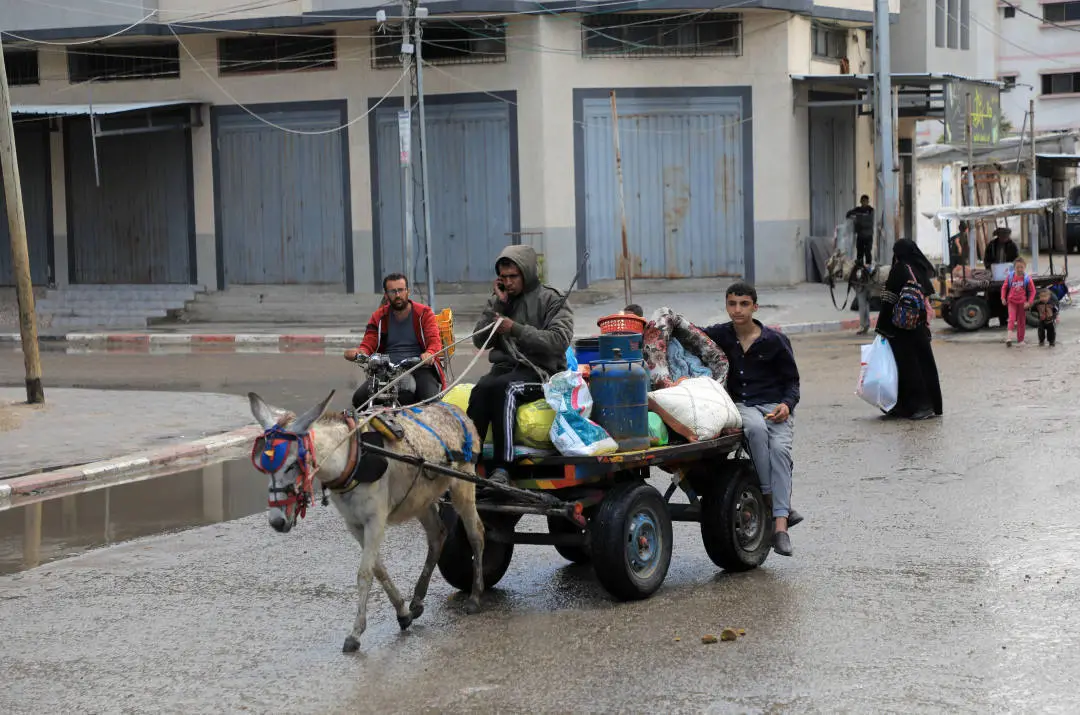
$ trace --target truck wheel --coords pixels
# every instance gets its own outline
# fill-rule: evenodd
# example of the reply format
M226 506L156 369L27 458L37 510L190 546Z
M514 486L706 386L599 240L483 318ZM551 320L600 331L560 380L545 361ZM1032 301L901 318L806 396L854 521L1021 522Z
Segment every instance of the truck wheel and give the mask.
M748 461L732 462L733 470L726 478L705 493L702 499L701 537L707 553L714 564L727 571L738 572L750 570L759 566L765 561L770 551L774 523L759 486L757 475Z
M955 317L953 314L953 306L951 301L947 300L941 304L941 317L950 327L957 328Z
M956 300L952 309L952 313L957 329L967 332L977 331L986 326L990 320L990 308L986 300L978 296L965 296Z
M456 589L467 592L472 591L473 565L473 554L463 525L456 511L449 504L441 504L440 514L447 529L448 536L437 564L439 571L447 582ZM493 527L512 531L517 522L517 518L492 515L484 518L485 538L483 557L483 579L485 589L490 589L498 583L508 570L513 554L513 544L491 540L486 532Z
M606 494L590 524L591 555L597 577L601 584L611 595L620 600L639 600L649 597L662 585L670 564L673 540L671 519L663 499L656 489L640 481L616 484Z
M592 558L587 545L577 545L557 544L553 547L562 556L569 561L576 564L589 564ZM548 517L548 529L550 534L568 534L579 533L584 534L585 532L577 527L566 519L558 517Z

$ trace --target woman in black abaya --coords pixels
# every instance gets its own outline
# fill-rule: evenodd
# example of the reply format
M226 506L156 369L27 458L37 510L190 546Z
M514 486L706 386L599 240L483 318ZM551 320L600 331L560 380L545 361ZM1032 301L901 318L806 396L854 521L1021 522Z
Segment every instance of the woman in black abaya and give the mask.
M889 414L893 416L919 420L940 416L943 412L940 384L931 344L931 337L925 313L921 316L918 326L910 330L899 328L892 323L892 315L900 292L913 276L927 297L935 292L932 281L935 271L934 267L912 240L904 239L895 242L891 269L882 296L881 309L877 323L877 332L888 340L897 365L899 379L897 404Z

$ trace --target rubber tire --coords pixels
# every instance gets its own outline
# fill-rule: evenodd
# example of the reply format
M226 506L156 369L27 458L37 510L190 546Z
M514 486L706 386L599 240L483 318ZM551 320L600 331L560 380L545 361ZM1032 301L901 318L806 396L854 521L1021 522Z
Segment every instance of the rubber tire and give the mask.
M952 301L946 301L942 303L941 310L941 317L948 325L956 329L957 327L952 310Z
M472 592L472 551L463 525L455 510L451 506L443 504L440 508L440 515L448 531L448 536L437 564L438 570L446 582L456 589L466 592ZM485 537L483 560L483 578L485 590L496 586L508 570L513 554L513 544L493 541ZM513 528L518 519L512 517L502 519L500 526ZM493 515L484 519L485 531L491 521L498 519L501 515Z
M1039 326L1039 320L1037 311L1033 309L1026 311L1026 327L1033 329L1037 329Z
M953 306L952 313L957 329L966 332L972 332L985 328L991 318L990 307L987 301L979 296L964 296L956 300Z
M670 565L673 542L671 518L663 498L655 488L641 481L619 483L609 489L590 522L591 554L595 573L601 585L616 599L626 601L646 599L657 591L663 583ZM643 509L651 512L659 531L660 541L655 568L648 577L643 578L633 572L626 557L626 534L631 521Z
M591 554L587 545L577 546L557 544L553 547L562 557L573 563L582 565L591 563ZM548 517L548 531L552 534L574 533L578 531L570 522L563 518L557 517Z
M761 492L757 475L747 460L736 464L730 475L714 481L712 486L702 497L701 538L706 551L713 563L726 571L737 572L752 570L763 564L771 551L774 521ZM741 543L736 531L737 523L737 513L741 498L745 492L749 492L760 506L759 518L763 532L753 549L748 549Z

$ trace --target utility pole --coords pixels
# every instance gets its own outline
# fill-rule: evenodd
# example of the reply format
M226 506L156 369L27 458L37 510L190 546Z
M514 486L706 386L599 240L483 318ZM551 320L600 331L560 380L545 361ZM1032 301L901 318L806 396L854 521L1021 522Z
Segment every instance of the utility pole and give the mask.
M428 304L434 310L436 305L435 290L434 265L432 253L432 238L430 214L430 203L429 180L424 91L423 86L422 21L428 17L428 8L421 7L416 9L416 68L419 121L420 154L422 181L422 206L426 254Z
M973 150L973 132L972 101L971 92L967 92L966 97L965 129L967 149L967 163L966 187L967 206L975 207L974 161ZM969 268L975 269L977 257L975 232L969 222L968 232L969 252Z
M616 98L616 90L611 90L610 95L613 136L618 195L620 214L624 298L625 304L629 305L632 301L631 264L629 256L622 164Z
M891 59L888 0L875 0L875 9L873 29L874 41L874 73L875 158L877 162L877 181L878 207L877 224L879 240L878 254L879 260L885 257L886 250L890 251L897 237L896 232L898 208L897 176L895 170L895 161L892 148L897 128L894 122L893 107L893 95L891 83Z
M2 173L9 227L13 272L16 283L21 342L24 356L25 380L28 404L44 403L44 397L36 321L35 304L32 285L24 210L18 164L11 105L2 45L0 41L0 173Z
M405 81L403 93L403 110L399 115L399 135L401 146L404 184L403 189L404 218L403 223L403 248L405 263L404 272L410 287L414 285L414 250L413 246L414 232L412 157L411 116L411 90L414 47L411 41L410 28L415 0L402 0L402 37L401 52Z
M1037 184L1037 158L1035 124L1035 102L1032 98L1029 103L1029 112L1031 119L1030 137L1031 141L1031 163L1029 185L1029 196L1030 200L1036 200L1038 195ZM1029 218L1029 234L1032 238L1032 259L1031 274L1038 274L1039 268L1039 258L1040 242L1039 238L1040 228L1038 214L1031 214ZM1053 236L1048 239L1053 242Z

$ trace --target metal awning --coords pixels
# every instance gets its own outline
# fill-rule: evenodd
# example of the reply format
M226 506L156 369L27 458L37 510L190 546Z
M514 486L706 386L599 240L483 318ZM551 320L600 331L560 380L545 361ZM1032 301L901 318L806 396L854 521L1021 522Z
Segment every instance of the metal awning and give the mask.
M202 104L196 100L167 100L169 101L151 102L75 104L43 104L37 105L25 104L14 104L11 108L12 115L49 116L59 117L70 116L110 115L169 107Z
M1015 203L983 206L974 206L951 208L942 208L934 212L923 212L924 216L933 220L936 229L940 226L940 221L967 220L987 220L1024 215L1039 214L1052 211L1065 206L1066 200L1063 196L1054 198L1038 199Z
M898 96L897 114L903 118L926 119L945 119L945 88L960 83L980 85L1000 89L1005 87L1004 83L992 80L984 80L951 73L891 73L891 84ZM794 84L814 91L848 96L844 98L813 99L796 102L797 106L810 107L831 107L842 106L855 107L861 115L872 114L873 93L875 76L871 74L792 74L791 78Z
M1036 153L1036 158L1041 162L1045 162L1061 166L1080 166L1080 155L1076 154L1058 153L1041 153Z

